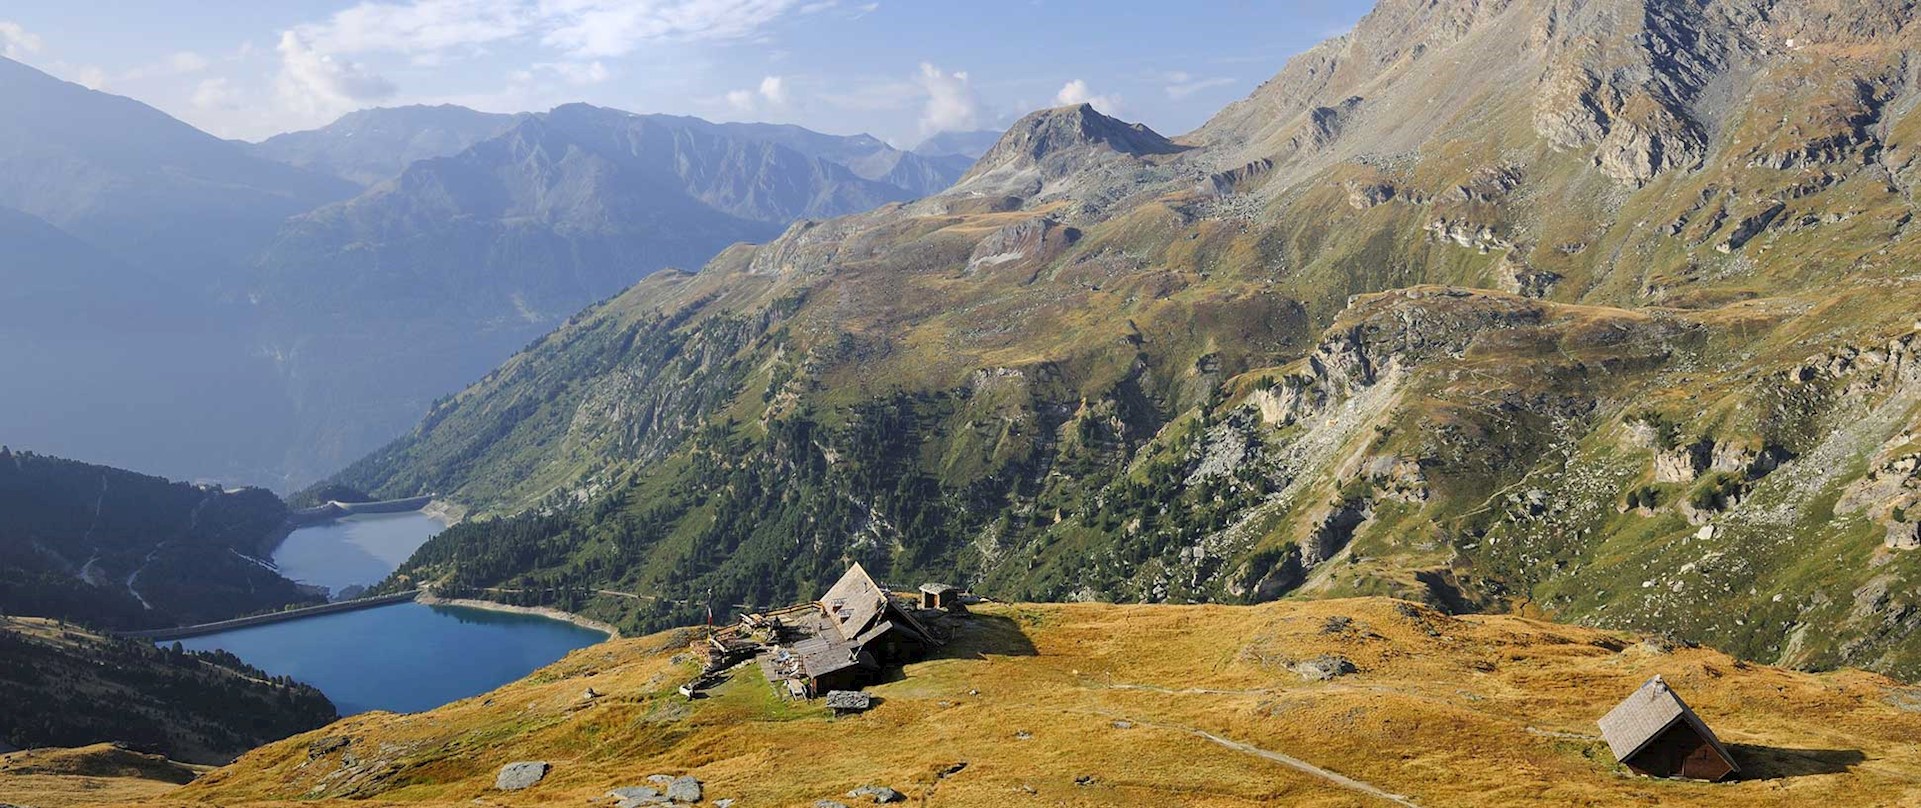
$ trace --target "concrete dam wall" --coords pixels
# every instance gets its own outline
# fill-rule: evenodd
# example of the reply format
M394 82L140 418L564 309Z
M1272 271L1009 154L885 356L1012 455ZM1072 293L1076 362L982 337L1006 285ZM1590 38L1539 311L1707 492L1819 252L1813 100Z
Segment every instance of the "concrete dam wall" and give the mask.
M290 512L288 519L291 525L298 527L321 523L348 516L366 514L399 513L417 511L426 507L433 499L432 494L417 497L371 502L351 502L331 501L322 505Z

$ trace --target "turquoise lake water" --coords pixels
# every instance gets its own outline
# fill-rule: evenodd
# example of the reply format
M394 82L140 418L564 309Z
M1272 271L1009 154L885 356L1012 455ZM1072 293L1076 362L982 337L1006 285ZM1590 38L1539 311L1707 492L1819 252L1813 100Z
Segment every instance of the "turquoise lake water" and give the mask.
M335 596L351 585L369 586L379 582L402 564L425 542L446 527L443 523L421 512L351 516L328 523L304 527L293 531L274 553L272 559L282 575L297 582L327 587Z
M300 619L181 640L188 649L224 649L268 673L287 675L316 686L334 702L343 716L374 709L409 712L425 710L491 690L554 661L570 651L605 640L605 635L560 620L458 607L400 604Z
M345 716L374 709L413 713L476 695L522 677L576 649L605 640L605 635L567 622L536 616L454 607L403 603L355 611L315 616L186 639L181 643L192 650L224 649L268 673L291 676L320 688ZM335 593L350 585L369 585L383 580L444 524L418 512L357 516L295 530L272 557L284 576L300 582L325 586Z

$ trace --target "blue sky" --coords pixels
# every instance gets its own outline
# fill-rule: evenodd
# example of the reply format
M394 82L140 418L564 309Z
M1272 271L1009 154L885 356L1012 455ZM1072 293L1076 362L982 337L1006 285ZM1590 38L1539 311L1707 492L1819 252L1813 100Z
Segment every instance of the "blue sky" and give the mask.
M1085 99L1104 111L1174 134L1187 131L1273 74L1289 56L1350 27L1371 4L1338 0L1158 2L765 0L201 0L188 4L133 0L10 0L0 11L0 52L69 80L142 100L220 136L249 139L321 125L357 107L451 102L494 111L540 110L579 100L634 111L700 115L710 119L788 122L832 133L869 132L904 147L938 131L1001 127L1030 109Z

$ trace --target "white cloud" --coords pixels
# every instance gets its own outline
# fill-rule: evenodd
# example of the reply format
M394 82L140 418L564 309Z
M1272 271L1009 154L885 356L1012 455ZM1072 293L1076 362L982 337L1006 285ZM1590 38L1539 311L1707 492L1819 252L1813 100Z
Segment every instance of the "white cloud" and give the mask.
M362 2L333 14L326 22L301 25L296 30L302 40L316 50L327 53L392 52L410 54L426 54L459 47L480 46L524 35L538 23L538 8L523 0L415 0L406 3Z
M1062 106L1089 104L1099 111L1109 115L1118 114L1122 107L1121 98L1117 95L1099 95L1094 93L1083 79L1074 79L1067 82L1055 95L1055 104Z
M417 63L430 64L448 52L473 52L490 45L512 40L535 39L576 62L628 54L649 41L670 40L680 41L747 38L793 10L810 10L798 0L410 0L406 3L364 0L321 21L297 26L296 33L316 51L332 54L385 53L407 54Z
M278 98L283 106L310 119L326 119L392 96L397 90L393 83L358 64L314 49L294 31L283 32L278 48L282 63L277 83Z
M30 54L38 52L42 46L40 38L17 23L9 20L0 20L0 55L10 59L23 60Z
M765 76L759 86L759 95L769 103L778 106L786 104L788 100L786 87L784 78L780 76Z
M786 80L783 76L771 75L763 78L756 89L738 89L727 92L723 98L727 106L736 112L743 114L784 108L788 106L790 98Z
M208 59L196 53L188 51L181 51L173 54L166 59L167 66L176 73L185 74L198 72L208 67L210 63Z
M545 28L541 42L580 58L626 55L646 42L660 40L706 40L747 38L799 6L798 0L539 0L540 25Z
M931 63L922 62L917 82L926 94L926 102L920 120L920 129L925 136L947 131L959 131L977 128L979 102L965 71L946 72Z
M117 81L132 81L150 78L161 78L190 75L202 72L212 64L210 60L200 54L189 51L182 51L171 54L156 62L128 69L117 77Z
M227 78L204 78L196 86L190 100L195 108L203 110L234 110L240 108L240 93Z
M1163 88L1170 99L1181 100L1205 90L1234 84L1237 80L1227 77L1219 77L1196 79L1189 77L1184 73L1170 74L1170 83Z
M50 66L50 71L67 79L90 89L99 90L105 87L108 79L107 72L102 68L92 65L69 65L63 62L57 62Z
M589 62L580 62L566 61L535 64L535 68L556 75L568 84L577 85L588 85L602 83L612 77L612 73L599 59Z

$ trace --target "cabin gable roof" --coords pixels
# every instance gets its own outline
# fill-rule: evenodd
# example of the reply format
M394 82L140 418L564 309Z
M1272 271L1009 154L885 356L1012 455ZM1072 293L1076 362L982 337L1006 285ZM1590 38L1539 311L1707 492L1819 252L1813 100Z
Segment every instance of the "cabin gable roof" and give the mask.
M1616 758L1624 763L1645 749L1673 726L1683 723L1703 738L1735 771L1740 770L1731 754L1713 732L1664 681L1658 674L1649 680L1598 721L1602 734Z

